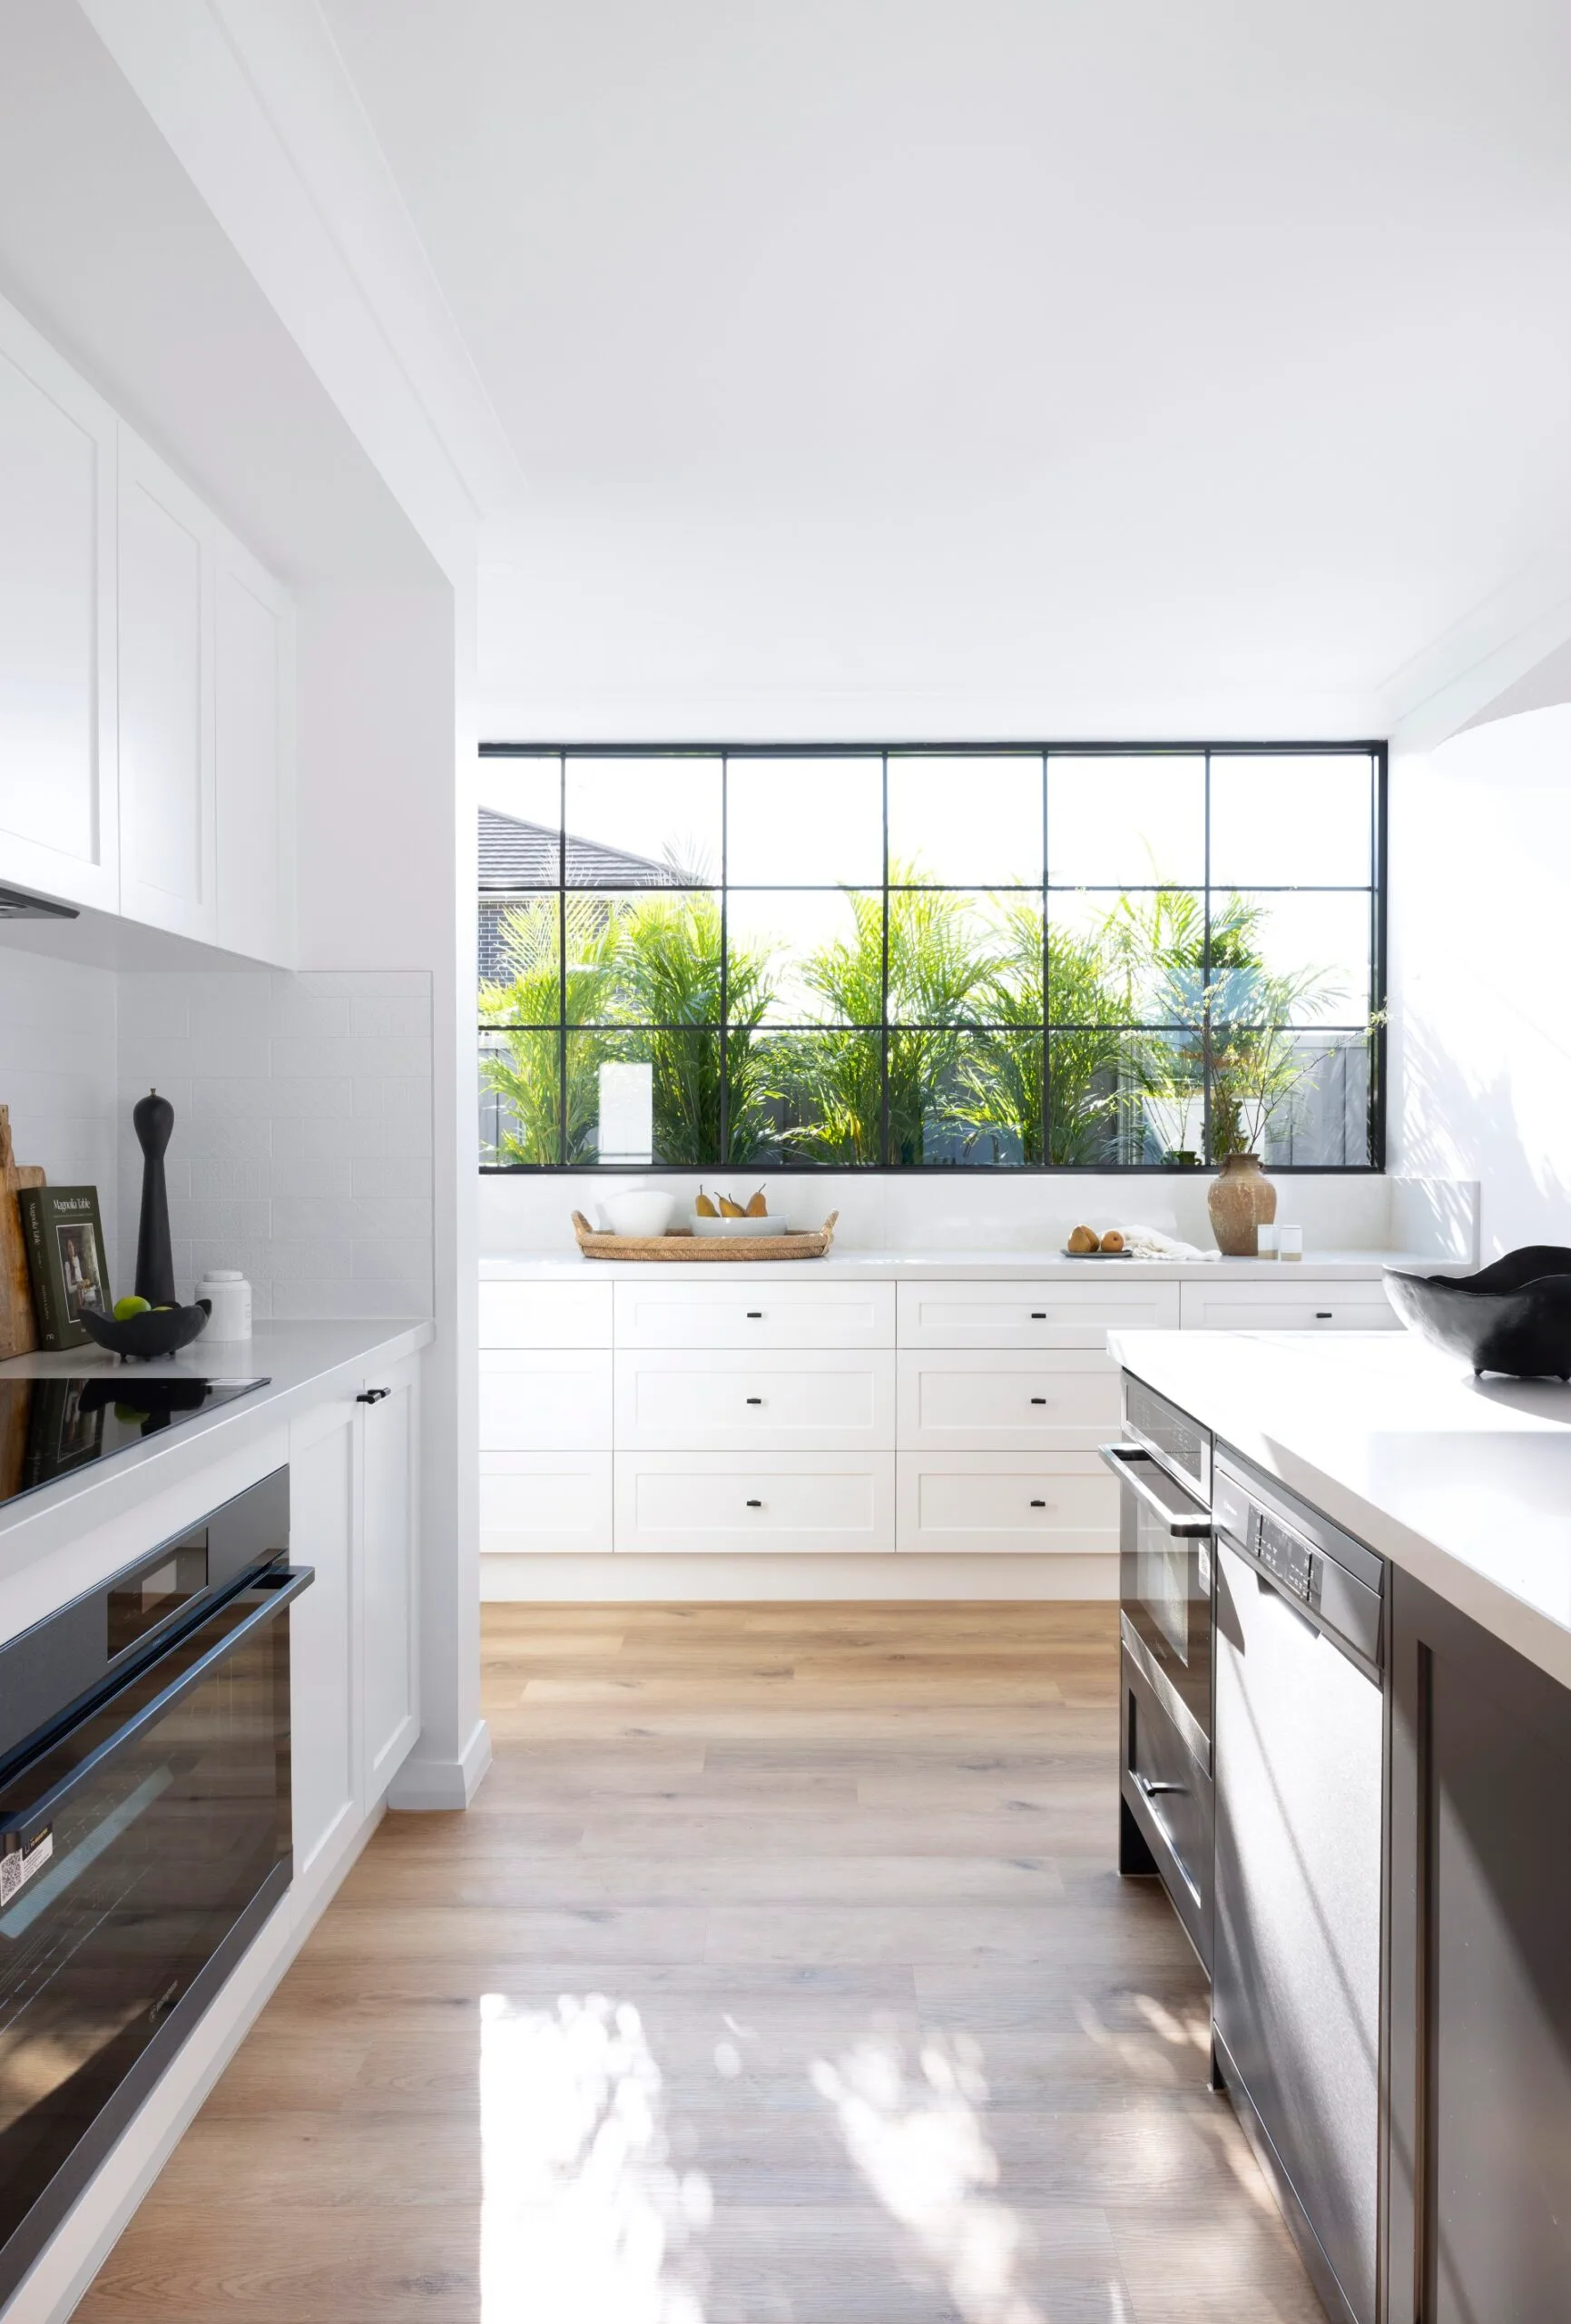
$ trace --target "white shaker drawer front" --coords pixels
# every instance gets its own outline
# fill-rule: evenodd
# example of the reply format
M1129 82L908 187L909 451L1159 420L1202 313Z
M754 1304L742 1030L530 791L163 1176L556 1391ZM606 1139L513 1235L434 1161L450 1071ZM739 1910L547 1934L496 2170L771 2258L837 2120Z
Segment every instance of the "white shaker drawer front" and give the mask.
M610 1449L613 1442L612 1358L609 1351L560 1350L546 1351L482 1351L479 1367L479 1441L483 1451L543 1452Z
M479 1544L482 1553L607 1553L613 1549L613 1463L610 1452L560 1452L529 1453L482 1452L479 1462Z
M1037 1458L1005 1454L909 1452L898 1456L898 1548L902 1551L957 1552L1114 1553L1118 1549L1118 1487L1094 1453L1068 1453Z
M617 1453L615 1460L615 1541L617 1551L729 1552L753 1551L828 1553L890 1551L894 1544L894 1455L890 1453Z
M1354 1281L1316 1285L1292 1279L1291 1262L1285 1281L1183 1285L1183 1323L1184 1328L1242 1331L1362 1331L1402 1328L1380 1283Z
M895 1335L894 1285L790 1279L811 1263L783 1263L784 1280L691 1280L702 1267L653 1264L648 1272L655 1280L615 1285L615 1344L620 1348L891 1348ZM723 1278L730 1271L722 1262L712 1271Z
M773 1350L762 1356L692 1350L620 1351L615 1354L615 1444L619 1450L712 1450L795 1447L818 1451L887 1451L894 1447L894 1352Z
M1105 1349L1108 1330L1177 1329L1180 1320L1179 1285L1145 1280L1103 1284L1076 1280L1061 1283L954 1282L930 1285L901 1283L899 1289L899 1344L903 1347L992 1348L1009 1350L1031 1347Z
M991 1350L900 1351L898 1357L898 1445L902 1450L972 1451L1092 1451L1119 1432L1119 1380L1110 1357L1087 1351L1046 1351L1036 1355Z
M482 1348L609 1348L613 1335L612 1283L481 1282L478 1291L479 1344Z

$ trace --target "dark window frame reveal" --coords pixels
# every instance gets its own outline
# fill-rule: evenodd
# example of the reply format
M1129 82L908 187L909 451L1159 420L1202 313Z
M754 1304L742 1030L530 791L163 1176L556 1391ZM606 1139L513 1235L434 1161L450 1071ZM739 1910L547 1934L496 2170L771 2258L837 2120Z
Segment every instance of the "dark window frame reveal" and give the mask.
M1204 891L1208 949L1212 894L1211 779L1213 762L1227 758L1363 757L1372 763L1369 896L1370 982L1367 1160L1347 1162L1270 1161L1272 1175L1380 1176L1386 1171L1388 906L1388 747L1375 740L1084 742L1064 740L977 743L621 743L485 742L478 746L482 759L560 759L565 809L567 765L573 760L700 760L720 764L722 783L722 858L717 879L702 891L717 898L723 925L730 888L726 880L724 799L729 761L882 760L885 991L882 1024L856 1028L825 1025L767 1028L782 1033L864 1031L881 1042L883 1120L879 1161L784 1160L746 1165L726 1162L729 1043L724 1024L710 1028L719 1044L722 1157L697 1162L601 1163L592 1158L547 1162L480 1162L482 1175L550 1175L609 1169L622 1176L722 1173L748 1166L766 1174L811 1177L839 1170L907 1177L973 1172L1015 1177L1105 1175L1161 1177L1191 1176L1216 1167L1203 1157L1198 1164L1107 1159L1060 1163L1044 1159L947 1162L890 1161L889 1155L889 1051L891 1033L924 1029L889 1018L888 1000L889 905L891 890L889 838L889 769L891 759L1042 757L1046 803L1052 759L1204 759ZM570 841L565 812L561 817L556 882L535 884L511 900L558 894L565 930L566 896L608 891L608 883L569 880ZM558 1068L565 1089L569 1032L597 1029L566 1022L566 952L559 940L561 1007L556 1023L509 1027L491 1019L478 1020L480 1037L511 1029L555 1032L558 1039ZM1018 891L1042 902L1045 948L1052 896L1089 891L1051 882L1045 847L1042 880ZM1051 1036L1075 1028L1056 1023L1044 993L1044 1074L1051 1074ZM1314 882L1276 892L1365 893L1362 882L1339 889ZM640 1027L620 1021L606 1031L696 1031L699 1027ZM1364 1033L1365 1027L1348 1025L1313 1028L1337 1037ZM722 931L720 980L722 1019L725 1006L726 968ZM984 1034L997 1028L967 1020L965 1030ZM957 893L954 884L933 881L921 886ZM1270 883L1250 883L1253 892L1272 893ZM1168 1029L1130 1025L1132 1034ZM569 1131L564 1118L559 1139L565 1150ZM1313 797L1305 795L1304 813L1313 814ZM1152 883L1178 891L1185 882ZM1209 1130L1210 1087L1204 1099Z

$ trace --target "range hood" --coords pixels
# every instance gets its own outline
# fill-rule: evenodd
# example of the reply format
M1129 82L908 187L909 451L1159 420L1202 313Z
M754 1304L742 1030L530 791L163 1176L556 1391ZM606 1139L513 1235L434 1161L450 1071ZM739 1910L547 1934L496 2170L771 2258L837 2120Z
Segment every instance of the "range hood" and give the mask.
M37 897L7 886L0 885L0 922L25 919L40 920L74 920L80 916L74 908Z

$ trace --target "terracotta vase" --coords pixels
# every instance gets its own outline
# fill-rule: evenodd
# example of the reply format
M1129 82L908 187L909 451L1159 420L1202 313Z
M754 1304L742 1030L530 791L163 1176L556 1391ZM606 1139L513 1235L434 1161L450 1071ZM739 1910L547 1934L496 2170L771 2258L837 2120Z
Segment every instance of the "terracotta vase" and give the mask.
M1257 1256L1257 1228L1274 1221L1277 1206L1277 1189L1262 1171L1258 1156L1252 1153L1228 1155L1208 1191L1208 1210L1218 1249L1228 1256L1253 1257Z

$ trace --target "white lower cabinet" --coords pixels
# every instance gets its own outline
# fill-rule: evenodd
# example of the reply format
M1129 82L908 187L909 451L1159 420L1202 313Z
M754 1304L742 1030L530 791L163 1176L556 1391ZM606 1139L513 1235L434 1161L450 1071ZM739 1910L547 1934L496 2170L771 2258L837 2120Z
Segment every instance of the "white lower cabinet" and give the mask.
M388 1368L368 1383L361 1412L361 1538L359 1605L362 1664L362 1795L367 1805L382 1795L416 1740L418 1728L417 1563L419 1488L418 1360L415 1358Z
M1182 1286L1182 1328L1240 1331L1377 1330L1402 1328L1380 1282L1343 1281L1316 1285L1295 1279L1291 1262L1281 1282L1252 1281L1213 1285L1187 1283Z
M648 1281L619 1282L614 1286L614 1335L616 1347L725 1349L891 1347L895 1344L895 1286L802 1277L803 1265L782 1266L779 1279L732 1278L730 1266L651 1265Z
M896 1362L893 1351L784 1350L751 1356L732 1352L675 1350L619 1352L615 1356L614 1441L618 1449L659 1451L676 1445L692 1450L800 1448L820 1451L886 1450L893 1440Z
M515 1452L487 1450L481 1452L479 1485L479 1544L482 1554L584 1552L604 1553L613 1550L613 1457L610 1452Z
M1081 1351L1046 1351L1037 1354L995 1350L925 1351L902 1348L898 1356L898 1448L904 1451L1091 1451L1117 1433L1120 1419L1119 1376L1110 1358Z
M898 1344L903 1347L1018 1349L1028 1348L1079 1348L1104 1353L1109 1330L1176 1329L1180 1324L1179 1285L1138 1277L1105 1282L1064 1281L901 1283L898 1286ZM1105 1262L1111 1278L1121 1263Z
M479 1362L480 1446L486 1452L610 1451L613 1442L613 1360L610 1351L568 1347L552 1350L487 1349L481 1352Z
M615 1457L615 1544L618 1551L708 1552L863 1552L889 1551L894 1547L894 1455L890 1452L851 1454L800 1452L766 1453L619 1452Z
M1118 1539L1117 1486L1094 1452L1040 1456L955 1452L899 1455L897 1546L900 1551L956 1552L1105 1553L1117 1551Z

